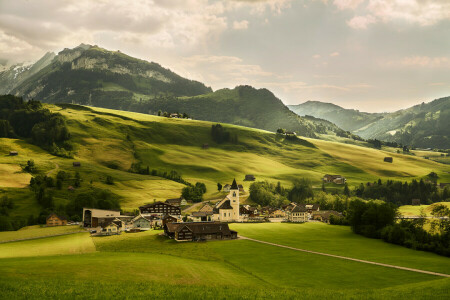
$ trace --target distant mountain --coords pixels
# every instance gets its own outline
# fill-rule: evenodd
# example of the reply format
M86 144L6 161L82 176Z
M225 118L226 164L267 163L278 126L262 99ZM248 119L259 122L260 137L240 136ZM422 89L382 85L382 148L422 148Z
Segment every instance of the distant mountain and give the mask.
M311 101L298 105L289 106L289 108L301 116L304 115L310 115L328 120L334 123L345 130L348 130L366 139L377 139L395 142L405 145L412 145L417 147L432 148L450 148L450 96L425 103L392 113L367 113L349 109L345 109L339 106L329 103L324 103L316 101Z
M45 64L41 63L38 71L17 82L12 81L11 87L6 91L26 99L33 98L49 103L72 103L139 112L156 114L160 110L170 112L186 113L196 119L229 123L273 131L282 128L310 137L315 137L319 133L343 132L337 126L327 121L311 118L301 118L291 111L267 89L258 90L248 86L240 86L233 89L224 89L214 92L202 83L186 79L155 63L137 59L126 55L118 51L110 51L97 47L83 44L73 49L65 49L53 57L51 61ZM33 65L30 69L37 68Z
M348 131L355 131L381 118L386 114L380 113L367 113L352 109L346 109L334 104L317 101L308 101L298 105L288 105L289 108L300 116L304 116L308 115L327 120L334 123L341 128Z

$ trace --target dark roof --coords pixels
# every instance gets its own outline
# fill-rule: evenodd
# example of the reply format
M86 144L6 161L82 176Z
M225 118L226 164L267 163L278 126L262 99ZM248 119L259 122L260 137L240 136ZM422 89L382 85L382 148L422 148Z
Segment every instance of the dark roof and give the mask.
M213 212L211 211L199 211L197 212L193 212L192 215L194 217L205 217L211 215L213 215Z
M331 175L327 174L323 177L330 177L334 179L344 177L341 175Z
M233 209L231 205L230 200L227 200L223 202L220 206L216 207L218 209Z
M99 226L103 228L108 226L112 224L116 225L116 226L120 227L121 221L117 221L115 217L109 217L107 218L98 218L99 222Z
M169 204L173 203L181 203L182 199L181 196L180 198L168 199L164 202Z
M235 179L234 179L230 189L238 190L239 189Z
M295 206L295 208L291 211L294 212L305 212L307 211L306 207L298 205L299 206Z
M176 207L174 208L179 209L179 207L174 206L170 204L159 201L157 202L156 202L149 204L144 205L139 207L139 209L148 208L152 207L158 204L161 204Z
M177 232L181 230L186 227L194 233L199 234L211 234L220 232L225 235L232 235L227 223L213 222L189 222L187 223L170 223L166 224L167 228L169 232Z
M52 213L48 216L47 216L46 220L48 220L52 215L53 217L53 215L57 217L61 220L67 220L67 217L60 215L54 214L56 213Z

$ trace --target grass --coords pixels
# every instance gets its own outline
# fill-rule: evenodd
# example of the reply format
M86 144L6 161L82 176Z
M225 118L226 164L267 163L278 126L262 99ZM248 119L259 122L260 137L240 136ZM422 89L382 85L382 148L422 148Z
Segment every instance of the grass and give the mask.
M30 226L22 228L16 231L8 231L0 232L0 242L21 239L27 239L43 237L60 234L64 234L68 233L77 232L81 230L78 225L65 226L45 227L41 227L39 224L34 226Z
M434 206L439 205L444 205L450 208L450 202L437 202L431 205L422 205L418 206L408 205L400 206L399 209L400 214L407 217L412 216L419 216L421 212L422 208L427 217L428 216L432 215L430 214Z
M5 244L0 244L0 258L25 257L59 255L76 254L94 252L95 248L89 233L79 233L77 234L53 237L25 241L4 243Z
M384 299L388 298L443 299L448 295L450 280L429 275L381 267L294 251L244 240L220 241L201 243L179 243L159 235L162 231L148 231L140 233L106 237L90 237L86 234L69 235L62 242L57 238L46 238L25 242L8 243L16 255L0 259L0 286L3 296L9 299L36 298L48 298L56 296L60 299L88 298L99 299L109 298L113 295L117 298L132 298L139 297L187 299L209 298L236 299L284 299L313 298L342 299L353 298ZM308 228L303 225L281 224L232 224L248 236L255 231L260 232L267 231L264 238L273 239L272 232L278 231L282 237L296 241L303 238L310 244L317 246L312 239L323 240L322 251L348 242L347 250L355 246L352 235L343 235L339 227L313 224ZM66 251L80 248L78 238L91 240L97 252L91 254L93 246L77 253ZM399 257L404 254L399 246L389 250L378 244L379 256L389 255L392 259L395 251ZM369 239L357 236L360 251L366 251L374 246ZM431 263L418 251L415 260ZM0 244L0 257L4 257L5 249ZM67 247L54 247L57 242L63 243ZM26 250L31 257L20 257ZM449 266L445 264L447 258L442 258L443 267ZM27 282L26 286L18 284Z

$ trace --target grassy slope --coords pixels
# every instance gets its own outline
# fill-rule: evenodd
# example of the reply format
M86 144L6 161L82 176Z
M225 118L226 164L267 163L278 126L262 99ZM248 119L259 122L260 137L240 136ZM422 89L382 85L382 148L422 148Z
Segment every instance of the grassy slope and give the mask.
M307 298L324 297L328 299L372 297L376 299L396 298L405 299L412 296L416 298L444 298L449 288L449 280L433 276L363 264L298 252L243 240L200 243L178 243L159 236L158 230L134 234L124 234L117 236L92 238L98 252L74 255L0 259L0 287L9 298L17 298L21 295L29 295L33 298L49 297L56 294L63 298L85 297L106 298L113 294L120 297L170 297L191 299L200 298L297 298L301 295ZM337 243L353 243L351 236L342 236L330 226L312 224L308 230L325 235L321 250L325 252ZM60 238L48 238L33 241L34 250L30 251L30 242L11 243L17 256L26 251L32 255L41 254L38 249L48 248ZM303 225L282 228L283 236L293 238L303 236L311 243L305 233ZM378 256L400 257L404 254L401 247L385 248L380 246ZM369 251L373 245L366 238L358 237L360 251ZM414 259L417 266L429 262L424 254L418 251ZM279 224L263 224L270 227L265 237L272 239L273 230L280 230ZM254 229L255 223L239 226L242 233ZM66 239L67 245L72 244L71 248L78 248L79 241ZM67 254L67 248L60 248L60 254ZM18 282L25 282L28 286L19 288ZM441 258L444 266L448 264L448 258ZM5 253L4 248L0 244L0 253ZM55 252L48 252L43 255L55 255ZM90 284L95 279L95 285Z
M445 171L447 166L412 156L396 154L358 146L311 139L307 140L316 146L310 147L280 140L272 133L260 130L230 125L225 126L239 135L239 144L216 145L211 139L210 134L211 122L171 119L143 114L96 108L92 111L86 110L63 109L52 105L47 105L51 110L63 114L66 118L76 150L75 160L82 162L81 168L72 168L72 160L52 156L43 150L24 141L11 139L0 139L0 151L5 154L12 150L19 150L19 156L11 157L4 155L0 156L1 166L9 165L4 175L24 176L23 182L30 176L23 173L15 173L19 165L25 164L28 159L34 159L41 173L50 173L53 177L58 170L68 171L72 178L76 170L80 172L82 177L82 188L73 193L67 192L67 186L73 184L73 179L66 181L61 191L55 191L54 197L57 204L64 204L78 193L93 187L108 188L122 197L122 204L125 209L131 210L145 203L175 197L179 195L183 185L157 177L127 173L131 163L139 161L153 169L164 171L176 170L186 179L192 182L201 181L206 183L208 190L206 199L217 199L224 195L216 191L216 182L229 183L235 177L247 190L251 182L241 182L245 174L253 174L260 180L280 181L285 185L290 185L293 179L308 177L319 188L322 175L326 173L341 174L347 177L350 185L355 186L362 182L373 181L379 178L405 180L424 176L432 171L437 172L442 181L450 180L450 174ZM32 192L27 189L2 188L0 194L7 193L17 204L11 215L22 215L35 214L40 210L34 203ZM394 156L394 164L383 163L382 158L387 155ZM109 186L104 183L108 174L115 179L115 185ZM211 147L207 150L201 150L202 143L209 143ZM112 164L118 169L111 169Z
M34 226L29 226L22 228L17 231L11 231L1 232L0 237L0 242L13 240L20 239L26 239L37 238L54 235L61 234L76 232L80 231L80 227L76 225L72 226L67 226L45 227L41 227L39 224Z
M424 205L416 206L408 205L400 206L399 209L400 214L407 217L410 216L419 216L421 212L421 209L423 209L427 216L430 216L430 214L434 206L439 205L445 205L449 207L450 209L450 202L438 202L431 205Z

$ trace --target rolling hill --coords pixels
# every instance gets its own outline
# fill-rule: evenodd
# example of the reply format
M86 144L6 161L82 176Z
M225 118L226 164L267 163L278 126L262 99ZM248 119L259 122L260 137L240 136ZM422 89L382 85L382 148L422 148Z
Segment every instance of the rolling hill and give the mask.
M404 145L409 145L424 148L437 148L450 149L450 97L444 97L427 103L423 103L409 108L391 113L370 113L360 112L356 110L346 109L330 103L324 103L316 101L309 101L302 104L289 106L289 108L301 116L304 115L311 115L316 117L325 119L334 123L345 130L348 130L366 139L376 139L394 142Z
M109 51L99 47L83 44L73 49L65 49L55 56L48 54L28 70L20 74L28 74L19 78L11 71L0 74L0 85L9 86L2 91L29 99L33 98L48 103L71 103L136 112L155 114L160 111L187 113L191 118L219 122L224 122L272 131L282 128L310 137L314 137L322 133L334 133L343 131L335 125L324 120L301 118L292 112L272 93L266 89L256 89L249 86L239 86L233 89L223 89L213 92L210 88L199 82L186 79L155 63L137 59L126 55L118 51ZM8 77L8 82L1 80Z

